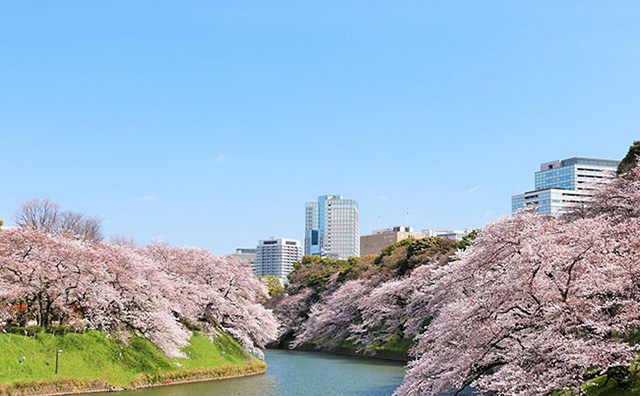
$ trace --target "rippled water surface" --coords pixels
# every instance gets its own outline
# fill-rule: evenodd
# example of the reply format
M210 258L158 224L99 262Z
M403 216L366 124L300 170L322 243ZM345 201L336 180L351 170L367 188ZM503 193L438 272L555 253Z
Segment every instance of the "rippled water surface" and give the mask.
M252 377L153 388L116 394L124 396L208 396L217 395L240 396L389 396L400 384L405 371L402 364L390 361L337 356L319 353L278 350L269 350L265 353L268 366L266 374Z

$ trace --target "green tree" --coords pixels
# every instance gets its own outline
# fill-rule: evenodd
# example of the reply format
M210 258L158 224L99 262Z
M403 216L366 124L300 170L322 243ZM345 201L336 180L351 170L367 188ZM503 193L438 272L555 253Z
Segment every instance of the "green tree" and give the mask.
M476 230L474 230L470 233L464 236L461 241L456 242L456 247L461 250L466 250L467 247L471 246L474 242L476 238L478 232L477 228Z
M265 275L258 278L267 286L269 293L269 297L273 297L280 294L284 292L285 288L281 284L280 280L276 276L272 275Z
M640 154L640 140L634 142L630 147L628 153L620 163L617 169L617 174L620 175L626 173L635 167L637 162L637 158Z

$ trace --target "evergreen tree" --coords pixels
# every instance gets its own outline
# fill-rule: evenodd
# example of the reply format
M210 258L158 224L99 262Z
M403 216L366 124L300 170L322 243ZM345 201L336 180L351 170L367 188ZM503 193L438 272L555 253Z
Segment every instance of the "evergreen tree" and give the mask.
M634 141L633 145L631 145L628 152L624 159L621 161L618 167L617 172L618 175L624 174L628 172L636 166L637 160L637 156L640 155L640 140L638 141Z

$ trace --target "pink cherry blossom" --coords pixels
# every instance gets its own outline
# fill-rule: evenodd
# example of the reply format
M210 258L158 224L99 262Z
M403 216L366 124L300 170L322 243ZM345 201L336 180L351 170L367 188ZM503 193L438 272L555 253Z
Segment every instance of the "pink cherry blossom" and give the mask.
M266 288L252 273L247 263L230 257L218 257L204 250L192 248L175 248L164 245L153 245L145 248L86 241L69 234L63 234L41 229L24 228L0 232L0 324L26 325L27 320L35 319L40 326L48 326L55 320L64 324L81 323L95 329L123 334L133 332L151 340L169 356L181 356L180 348L186 346L191 335L184 322L213 335L219 330L232 336L246 349L261 356L260 348L277 336L277 323L271 312L260 305L260 298L267 293Z

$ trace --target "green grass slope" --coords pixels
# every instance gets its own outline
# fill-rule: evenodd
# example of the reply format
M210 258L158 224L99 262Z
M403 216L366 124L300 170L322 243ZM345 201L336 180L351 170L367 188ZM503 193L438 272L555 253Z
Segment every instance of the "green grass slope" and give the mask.
M43 393L36 388L44 384L56 384L57 391L76 390L80 388L104 388L105 384L116 387L127 387L158 383L231 376L259 372L265 365L250 355L230 337L223 334L212 340L195 332L189 346L184 349L189 358L167 358L151 341L132 335L126 344L104 332L90 331L83 334L54 335L47 333L39 333L34 336L0 334L0 394L18 394ZM55 374L56 349L62 349L59 359L58 375ZM17 391L28 388L32 391Z

